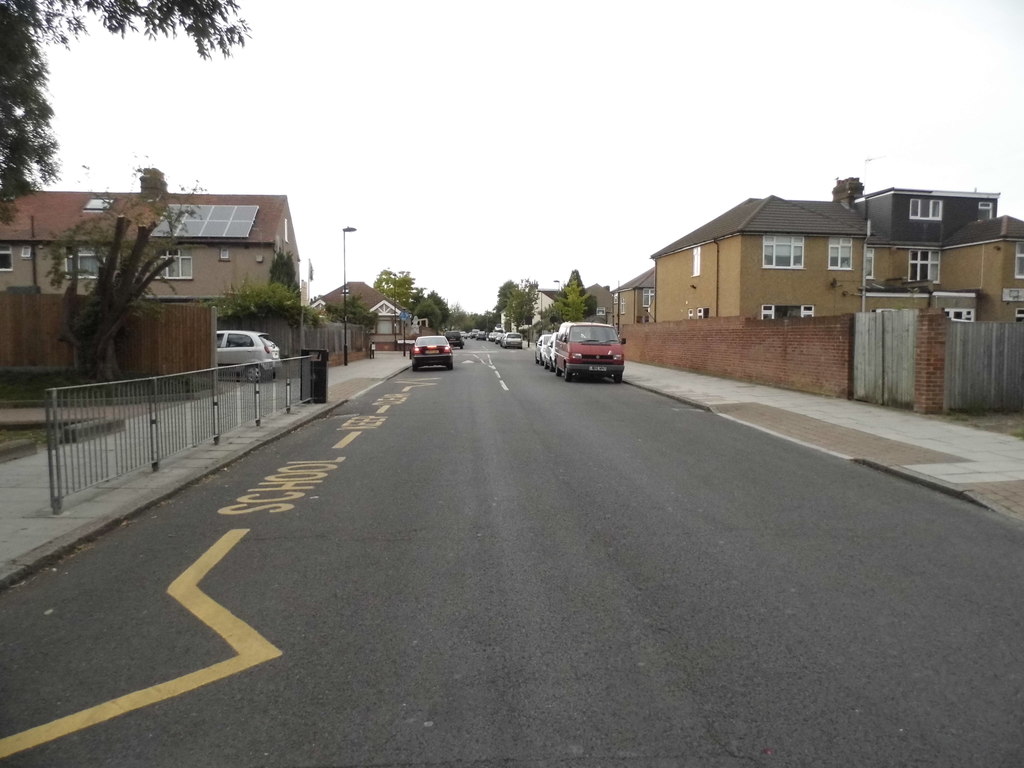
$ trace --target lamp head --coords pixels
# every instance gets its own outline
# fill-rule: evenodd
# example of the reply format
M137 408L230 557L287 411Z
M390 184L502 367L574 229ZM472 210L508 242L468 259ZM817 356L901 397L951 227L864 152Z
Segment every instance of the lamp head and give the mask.
M343 230L344 233L355 232L356 230L355 228L351 227L345 227Z

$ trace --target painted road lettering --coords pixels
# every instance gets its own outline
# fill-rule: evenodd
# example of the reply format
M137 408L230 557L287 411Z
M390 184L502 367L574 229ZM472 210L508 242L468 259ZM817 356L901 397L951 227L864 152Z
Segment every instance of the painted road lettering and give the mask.
M330 472L338 468L344 457L331 461L293 461L276 469L274 474L266 476L256 487L247 489L246 493L236 498L235 503L218 509L218 514L227 515L239 515L260 512L280 513L292 510L295 506L292 502L305 497L308 491L313 490L328 477Z

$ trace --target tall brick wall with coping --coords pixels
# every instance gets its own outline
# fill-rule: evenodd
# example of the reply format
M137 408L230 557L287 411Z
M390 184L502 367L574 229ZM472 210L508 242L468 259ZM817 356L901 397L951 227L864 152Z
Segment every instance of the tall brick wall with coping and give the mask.
M930 309L919 312L917 320L915 358L914 411L925 414L942 413L945 409L945 370L947 334L951 322L941 309Z
M843 398L852 397L853 315L833 316L765 321L739 317L730 317L631 325L625 327L627 367L629 360L784 388Z

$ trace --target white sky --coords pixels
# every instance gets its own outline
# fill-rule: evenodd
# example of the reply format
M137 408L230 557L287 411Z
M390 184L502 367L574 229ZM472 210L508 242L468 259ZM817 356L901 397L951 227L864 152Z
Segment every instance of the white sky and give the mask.
M1002 193L998 213L1023 218L1024 4L1021 0L721 0L712 3L676 0L238 0L252 38L229 59L201 60L189 39L149 41L139 35L123 40L101 31L50 54L50 83L64 175L52 190L136 191L135 167L158 166L174 191L198 186L211 193L286 194L303 268L314 262L313 296L342 285L341 229L348 225L347 278L372 283L382 268L410 272L419 286L472 313L490 310L504 281L532 279L548 289L578 268L585 284L618 285L651 268L650 254L751 196L828 201L835 179L859 175L869 192L892 187Z

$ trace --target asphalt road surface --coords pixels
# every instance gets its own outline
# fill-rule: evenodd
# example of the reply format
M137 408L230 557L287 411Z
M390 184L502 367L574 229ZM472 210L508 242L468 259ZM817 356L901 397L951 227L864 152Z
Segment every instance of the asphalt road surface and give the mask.
M533 353L470 340L452 370L406 371L318 422L263 448L0 596L0 766L83 766L335 768L353 766L1019 766L1024 764L1024 531L1020 524L942 495L635 388L607 381L567 383L533 364Z

